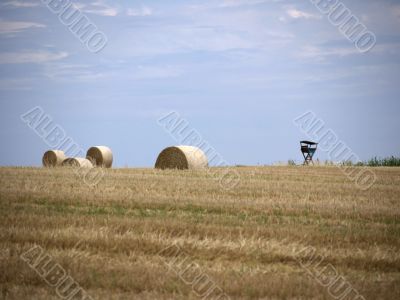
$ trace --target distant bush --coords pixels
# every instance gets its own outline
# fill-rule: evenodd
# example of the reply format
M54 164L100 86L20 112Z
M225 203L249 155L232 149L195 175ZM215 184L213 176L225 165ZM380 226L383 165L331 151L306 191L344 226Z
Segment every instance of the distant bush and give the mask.
M344 161L340 163L342 164L340 165L345 166L354 166L354 163L351 161Z
M399 158L392 156L391 157L383 158L374 157L367 161L360 162L354 163L351 161L345 161L340 164L343 166L361 166L378 167L382 166L391 167L400 166L400 158Z
M296 162L293 160L288 160L287 164L289 165L287 166L296 166Z
M400 158L392 156L390 157L384 158L380 158L374 157L364 164L371 167L384 166L400 166Z

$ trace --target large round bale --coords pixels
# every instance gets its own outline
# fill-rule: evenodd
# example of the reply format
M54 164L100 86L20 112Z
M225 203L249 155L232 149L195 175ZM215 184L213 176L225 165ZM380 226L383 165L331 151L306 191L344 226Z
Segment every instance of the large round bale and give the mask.
M45 152L42 159L42 163L44 167L54 167L61 166L63 161L66 159L65 153L63 151L59 150L50 150Z
M95 146L88 149L86 157L91 161L92 161L93 165L99 167L111 168L113 161L113 155L111 149L105 146Z
M206 168L208 165L208 160L204 152L199 148L192 146L173 146L164 149L159 155L155 164L155 168L162 169L197 169Z
M63 161L62 166L67 167L71 167L88 168L93 168L93 166L92 162L88 159L84 158L79 158L79 157L77 158L68 158Z

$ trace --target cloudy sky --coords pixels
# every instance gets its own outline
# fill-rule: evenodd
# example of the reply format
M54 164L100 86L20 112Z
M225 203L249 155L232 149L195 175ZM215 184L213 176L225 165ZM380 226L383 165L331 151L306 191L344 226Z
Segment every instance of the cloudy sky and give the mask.
M307 137L292 121L307 110L312 112L362 159L378 156L400 155L400 98L400 1L380 0L342 0L343 4L376 36L376 47L363 54L310 1L258 0L107 1L101 0L72 2L109 41L99 53L92 53L42 0L3 0L0 5L0 137L0 165L40 165L43 152L49 148L45 141L22 121L20 116L37 105L84 149L93 145L108 145L113 149L116 166L152 166L160 150L167 146L178 144L156 121L170 111L177 111L211 145L231 164L264 164L291 159L301 162L298 141ZM321 160L329 157L321 150L317 155Z

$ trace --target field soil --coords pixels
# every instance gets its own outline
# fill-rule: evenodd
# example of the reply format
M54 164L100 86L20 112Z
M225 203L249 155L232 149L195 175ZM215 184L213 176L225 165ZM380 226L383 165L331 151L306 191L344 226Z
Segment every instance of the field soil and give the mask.
M282 166L278 167L239 167L234 169L240 174L240 183L231 190L224 190L214 175L207 171L191 171L139 169L118 169L104 170L104 176L98 184L89 187L73 169L15 168L0 168L0 299L84 299L77 294L74 298L66 287L63 293L59 276L65 273L88 299L362 299L400 299L400 168L373 168L378 181L367 191L360 190L337 166L325 167ZM50 267L57 265L62 272L50 275ZM206 295L206 285L215 287ZM200 277L207 280L204 286L200 285Z

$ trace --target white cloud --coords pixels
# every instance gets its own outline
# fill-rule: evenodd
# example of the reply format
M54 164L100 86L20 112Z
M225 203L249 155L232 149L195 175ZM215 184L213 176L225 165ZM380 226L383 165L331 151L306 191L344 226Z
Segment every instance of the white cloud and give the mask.
M93 1L94 2L86 3L74 2L73 5L77 8L87 13L89 13L104 16L116 16L119 12L117 8L109 5L105 3L101 0ZM26 8L39 6L41 4L39 0L36 2L32 2L13 0L14 1L9 1L2 4L0 6L10 6L18 8Z
M223 0L221 4L218 6L223 7L235 7L244 6L255 5L264 3L269 2L273 2L275 1L267 0Z
M28 22L6 21L5 21L0 21L0 34L18 33L19 32L32 28L42 28L47 26L38 23Z
M34 52L6 52L0 53L0 64L9 64L32 63L41 63L58 60L62 59L68 56L68 53L65 52L53 53L46 51L38 51Z
M75 4L75 6L86 13L96 14L96 15L113 17L118 15L119 11L118 9L107 4L101 1L96 1L88 4L78 3Z
M54 62L45 63L44 70L44 74L45 76L54 80L71 81L96 81L109 78L126 78L130 80L137 80L160 79L173 78L181 76L184 72L182 67L173 65L138 65L128 69L124 66L122 69L116 69L100 68L96 65L78 64L70 64L59 61ZM120 65L125 65L121 63Z
M39 6L41 4L38 2L32 2L22 1L14 0L16 1L11 1L3 3L2 6L11 6L19 8L26 8Z
M153 13L152 9L146 6L142 6L140 9L136 9L130 8L127 10L127 15L130 16L149 16L153 14Z
M319 19L322 17L317 15L312 14L302 11L295 9L291 8L293 9L288 9L286 12L291 18L298 19L302 18L307 19Z
M331 56L335 56L344 57L350 55L358 54L359 53L357 49L357 48L350 46L346 48L322 48L314 46L305 46L304 48L303 46L301 52L297 55L298 57L303 58L316 59L320 61L324 61L326 57Z
M220 1L222 0L215 0L217 1L210 2L206 2L199 4L191 4L187 6L188 9L194 11L200 11L209 10L217 8L239 8L245 6L252 6L264 3L271 2L278 2L281 0L226 0Z
M107 73L97 70L96 66L85 64L68 64L61 62L57 61L55 62L50 62L45 64L44 73L45 76L54 80L71 81L96 81L107 77L108 76L116 75L109 72Z
M270 52L274 49L283 47L294 39L295 35L287 29L277 25L277 17L282 12L280 4L275 11L270 10L266 12L255 7L246 7L246 9L218 9L219 2L214 1L215 9L203 9L185 5L181 6L178 10L166 11L177 17L162 19L165 23L161 27L158 22L153 25L150 21L144 28L134 27L129 27L129 35L136 37L128 42L130 47L118 50L121 56L121 52L128 56L154 55L174 53L186 53L194 51L204 51L217 52L237 50L266 50ZM118 43L122 44L126 43L126 36L118 36ZM236 6L245 1L235 2ZM203 5L209 5L209 2L202 2Z

